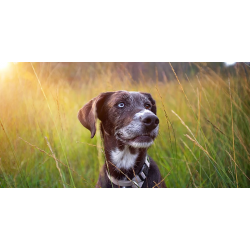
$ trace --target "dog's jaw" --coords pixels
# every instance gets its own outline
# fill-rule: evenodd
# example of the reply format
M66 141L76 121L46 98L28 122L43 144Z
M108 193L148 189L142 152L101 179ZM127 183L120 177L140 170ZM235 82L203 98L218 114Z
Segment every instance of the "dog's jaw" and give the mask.
M120 141L127 146L129 146L137 149L142 148L146 149L150 147L153 144L154 140L155 139L150 138L146 139L149 141L140 142L132 140L133 139L125 140L123 139L118 136L115 138Z

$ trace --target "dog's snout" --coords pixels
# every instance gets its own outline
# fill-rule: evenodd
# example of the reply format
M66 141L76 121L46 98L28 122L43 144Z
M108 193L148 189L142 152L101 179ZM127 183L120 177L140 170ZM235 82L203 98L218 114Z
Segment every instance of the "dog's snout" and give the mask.
M147 129L152 130L158 126L159 122L159 120L157 116L153 114L149 114L145 115L143 118L142 116L142 121L146 127Z

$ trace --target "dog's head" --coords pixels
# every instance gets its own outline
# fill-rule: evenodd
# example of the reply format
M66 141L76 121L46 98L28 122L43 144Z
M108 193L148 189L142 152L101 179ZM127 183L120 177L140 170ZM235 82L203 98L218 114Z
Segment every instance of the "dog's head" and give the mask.
M151 146L158 133L159 125L159 120L156 114L156 105L154 100L149 93L121 91L118 91L116 92L110 92L102 93L83 106L78 113L78 118L84 127L90 130L91 134L91 138L93 138L96 132L96 119L98 118L102 123L103 129L107 134L115 136L116 139L127 145L137 148L146 148Z

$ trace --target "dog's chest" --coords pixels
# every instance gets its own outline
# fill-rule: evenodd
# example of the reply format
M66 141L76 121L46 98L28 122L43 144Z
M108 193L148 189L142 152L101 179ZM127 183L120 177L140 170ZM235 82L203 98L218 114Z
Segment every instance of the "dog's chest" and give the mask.
M129 149L129 147L125 147L123 150L119 150L118 148L111 150L110 154L112 163L118 168L130 169L131 168L134 166L135 166L136 160L138 156L138 152L135 152L131 153Z

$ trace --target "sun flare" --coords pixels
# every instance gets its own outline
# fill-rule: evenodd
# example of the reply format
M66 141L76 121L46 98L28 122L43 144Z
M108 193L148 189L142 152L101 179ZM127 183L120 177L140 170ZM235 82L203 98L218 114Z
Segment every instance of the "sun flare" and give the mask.
M10 62L1 62L0 60L0 70L6 69L8 67L9 63Z

